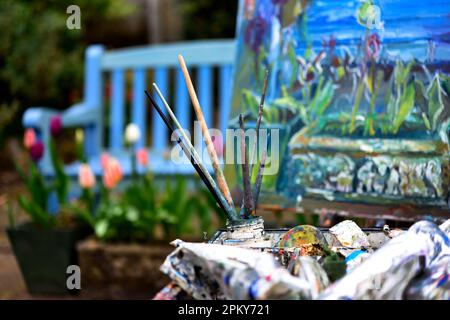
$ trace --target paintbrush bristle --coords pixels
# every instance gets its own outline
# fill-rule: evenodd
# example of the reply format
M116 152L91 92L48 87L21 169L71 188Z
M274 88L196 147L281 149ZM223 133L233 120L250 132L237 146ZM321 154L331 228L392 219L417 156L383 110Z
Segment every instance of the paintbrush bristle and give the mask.
M241 156L243 157L242 162L243 189L244 189L244 213L245 219L252 215L254 215L254 205L252 193L251 188L250 175L248 159L248 155L246 143L245 138L245 129L243 116L244 115L240 114L239 119L240 126L241 132L240 131L241 137Z

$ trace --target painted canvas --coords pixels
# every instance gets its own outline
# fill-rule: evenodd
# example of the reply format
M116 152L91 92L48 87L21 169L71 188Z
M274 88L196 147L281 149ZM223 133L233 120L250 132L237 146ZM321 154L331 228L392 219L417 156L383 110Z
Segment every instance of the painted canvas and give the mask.
M238 113L244 113L249 127L257 117L265 70L269 69L270 73L263 121L265 128L279 128L279 157L272 157L272 165L279 168L277 174L264 176L263 191L266 195L266 202L292 208L299 208L315 201L313 210L319 210L328 203L354 203L387 206L391 209L376 209L378 215L407 219L417 213L417 207L432 215L448 215L450 176L449 156L450 86L450 0L413 1L401 0L326 0L245 0L240 3L237 57L235 66L230 127L236 127ZM239 169L226 168L231 183L240 188Z

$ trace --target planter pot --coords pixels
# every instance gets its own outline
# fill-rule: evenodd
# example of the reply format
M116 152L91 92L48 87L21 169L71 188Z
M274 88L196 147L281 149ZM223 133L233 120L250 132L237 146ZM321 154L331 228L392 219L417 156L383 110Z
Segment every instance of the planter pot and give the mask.
M28 291L33 294L59 294L76 293L77 290L69 290L66 285L67 277L67 267L71 265L77 265L77 257L75 249L76 242L85 237L87 233L85 229L77 228L64 230L42 229L36 227L31 224L27 223L14 228L7 228L8 236L27 287Z
M92 239L88 239L79 243L77 247L82 277L81 283L83 294L86 292L89 296L94 294L99 297L113 299L149 299L163 287L169 283L169 279L164 276L159 270L160 265L163 263L167 255L175 249L168 242L155 242L151 244L135 244L105 243Z

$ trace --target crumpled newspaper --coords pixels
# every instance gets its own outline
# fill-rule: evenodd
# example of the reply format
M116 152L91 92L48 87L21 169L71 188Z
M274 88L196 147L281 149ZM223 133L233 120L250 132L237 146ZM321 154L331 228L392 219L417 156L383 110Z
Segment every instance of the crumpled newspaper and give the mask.
M440 225L440 229L444 231L447 235L448 236L450 237L450 219L447 220L443 223Z
M354 221L349 220L345 220L337 224L328 230L339 242L342 247L348 247L357 249L370 247L370 243L367 236L359 227Z
M370 256L372 251L370 242L368 237L354 221L346 220L337 224L328 230L333 235L334 239L332 246L333 246L333 250L338 252L345 257L346 269L347 273L354 269Z
M417 279L411 282L406 291L406 299L423 300L450 300L450 255L444 255L434 262L425 270L425 274Z
M406 295L407 299L413 299L417 300L419 299L450 300L450 255L443 251L425 270L423 275L411 282L406 291ZM450 236L450 218L447 221L440 225L440 229L448 236Z
M348 274L330 286L326 273L314 257L302 256L295 247L287 268L282 267L274 255L256 250L214 244L188 243L178 240L172 242L178 247L167 258L160 270L171 277L174 282L195 299L400 299L404 298L417 299L449 299L449 286L450 242L449 237L450 219L440 226L428 221L417 222L407 231L393 238L372 254L368 255L363 245L359 250L355 249L347 258ZM342 240L350 246L365 242L357 238L355 242ZM353 227L349 227L356 233L360 233Z
M412 279L426 268L432 265L433 261L437 261L439 257L450 253L450 242L448 236L434 223L427 221L421 221L416 223L406 232L391 240L375 252L366 260L351 272L328 288L321 294L320 299L402 299L406 288Z
M302 259L303 264L307 267L297 276L290 274L288 270L280 265L273 255L255 250L214 244L190 243L176 240L172 243L177 247L166 259L160 270L169 276L173 281L196 299L314 299L318 297L320 290L326 286L316 282L325 281L321 276L323 272L307 271L307 268L313 269L321 266Z

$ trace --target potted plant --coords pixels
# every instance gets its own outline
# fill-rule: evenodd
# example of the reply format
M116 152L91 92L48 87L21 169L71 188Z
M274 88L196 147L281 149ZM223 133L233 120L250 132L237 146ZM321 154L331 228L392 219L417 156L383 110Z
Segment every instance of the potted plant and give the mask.
M59 214L53 214L49 212L48 199L54 192L62 206L66 202L69 183L69 179L64 173L62 161L57 156L55 143L52 137L50 144L50 152L56 174L55 179L51 182L46 181L38 169L38 163L44 152L44 144L38 140L33 129L26 129L24 137L24 144L30 155L31 160L26 171L17 165L17 170L24 182L28 195L21 195L18 200L21 208L30 216L31 220L22 224L16 225L12 216L10 218L10 225L7 229L7 233L29 292L35 294L60 294L74 292L67 287L67 267L77 264L77 257L75 249L76 242L86 236L86 228L72 215L61 207ZM61 120L58 116L51 119L51 130L52 136L56 136L61 129Z

